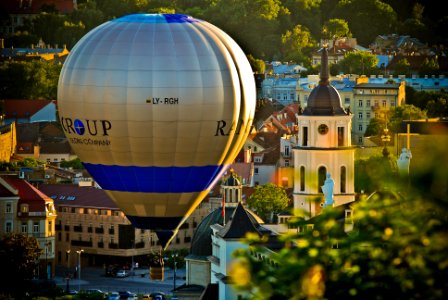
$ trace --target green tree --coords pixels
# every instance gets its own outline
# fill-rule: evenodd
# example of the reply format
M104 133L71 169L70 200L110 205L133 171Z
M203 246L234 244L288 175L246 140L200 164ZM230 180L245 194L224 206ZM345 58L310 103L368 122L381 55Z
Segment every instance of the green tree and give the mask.
M432 75L437 75L439 72L439 65L436 57L430 58L426 57L423 62L419 69L419 75L422 76L431 74Z
M264 220L272 222L274 214L281 212L288 207L289 199L284 189L272 183L268 183L264 185L260 185L256 186L254 192L247 201L249 208L252 209Z
M305 61L307 56L306 53L306 48L312 47L316 44L311 35L308 29L301 25L297 25L291 30L287 30L282 36L282 44L283 54L286 59L294 61L298 63Z
M322 37L325 39L331 39L339 37L351 37L351 34L349 29L348 24L345 20L341 19L331 19L326 22L325 23L322 29Z
M28 62L22 61L6 61L0 64L0 98L5 99L43 99L54 100L57 96L57 87L60 71L62 67L61 65L50 62L33 60Z
M332 13L331 18L337 18L346 20L351 31L361 45L369 45L375 37L386 32L395 32L397 17L396 13L391 6L380 0L342 0L344 1L339 1ZM375 19L375 23L371 21Z
M265 63L263 60L254 58L253 56L249 54L247 57L249 61L254 72L260 74L264 74L265 70Z
M410 74L410 65L409 61L405 58L403 58L398 61L394 69L394 75L404 75L409 76Z
M26 289L25 281L32 279L34 275L34 271L37 265L36 263L42 251L37 241L34 237L14 233L12 234L4 235L0 241L0 260L5 271L0 273L0 280L2 283L0 286L0 290L6 295L10 295L15 297L15 299L24 299L24 293Z
M321 10L320 6L322 1L320 0L284 0L283 2L285 6L291 13L290 18L292 24L299 24L307 28L314 37L319 37L321 28Z
M63 168L71 168L79 170L84 169L84 167L80 159L79 158L75 158L75 159L67 161L63 161L60 163L60 167Z
M377 70L378 59L375 55L367 51L357 51L355 52L350 52L346 54L344 58L338 64L338 69L344 73L349 74L356 74L369 75L376 72Z

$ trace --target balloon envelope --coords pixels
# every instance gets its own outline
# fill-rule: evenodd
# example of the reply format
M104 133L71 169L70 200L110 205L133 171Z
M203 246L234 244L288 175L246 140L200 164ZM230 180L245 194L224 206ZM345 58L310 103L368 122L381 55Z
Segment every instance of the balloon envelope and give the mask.
M239 152L251 128L255 107L255 85L252 70L242 50L228 35L210 23L184 15L174 14L137 14L123 17L105 23L86 34L73 48L62 68L58 88L58 107L61 124L72 147L92 176L109 194L136 227L157 230L176 230L202 200Z

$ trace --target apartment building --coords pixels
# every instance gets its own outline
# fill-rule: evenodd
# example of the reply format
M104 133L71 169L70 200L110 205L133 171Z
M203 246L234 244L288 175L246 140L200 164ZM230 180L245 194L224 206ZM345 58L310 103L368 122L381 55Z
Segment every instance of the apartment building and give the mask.
M151 252L160 251L160 246L156 235L153 231L135 228L120 209L107 194L104 190L91 187L81 187L70 184L44 184L40 186L40 191L49 196L54 201L58 216L55 226L56 230L55 241L56 241L55 264L67 266L68 271L73 271L81 260L82 266L102 266L117 264L131 266L133 262L141 265L147 265L147 257ZM204 216L208 214L210 210L208 203L204 202L183 225L169 247L171 249L189 248L193 231Z
M388 116L388 111L392 108L403 105L405 102L405 87L406 83L404 80L397 82L391 80L384 83L370 83L368 77L362 76L356 79L356 83L353 89L353 98L350 106L352 114L354 115L352 129L352 144L364 145L364 135L371 118L376 117L382 119L386 119Z

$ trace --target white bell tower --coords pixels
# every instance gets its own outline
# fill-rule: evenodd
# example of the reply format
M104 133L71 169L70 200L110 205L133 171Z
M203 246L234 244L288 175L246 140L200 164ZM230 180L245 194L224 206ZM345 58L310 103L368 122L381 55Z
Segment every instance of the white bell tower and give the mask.
M312 217L320 212L324 203L324 196L321 189L328 172L334 180L334 206L340 205L354 201L355 197L354 190L354 148L351 144L351 133L352 115L343 108L340 96L336 89L329 83L328 58L327 48L322 49L322 61L319 85L313 89L308 99L308 103L302 114L298 116L299 137L298 146L293 149L295 162L294 181L294 208L305 210Z

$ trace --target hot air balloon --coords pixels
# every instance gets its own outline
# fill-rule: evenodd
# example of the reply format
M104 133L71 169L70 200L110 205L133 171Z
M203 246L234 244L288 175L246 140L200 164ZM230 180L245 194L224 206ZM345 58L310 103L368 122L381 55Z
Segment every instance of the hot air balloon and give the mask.
M205 21L181 14L133 14L109 21L90 31L75 45L64 64L60 75L58 87L58 106L60 121L72 148L94 179L104 189L123 211L135 227L157 231L162 244L167 245L178 229L198 205L236 157L249 133L254 115L256 94L253 74L247 58L235 41L219 28Z

